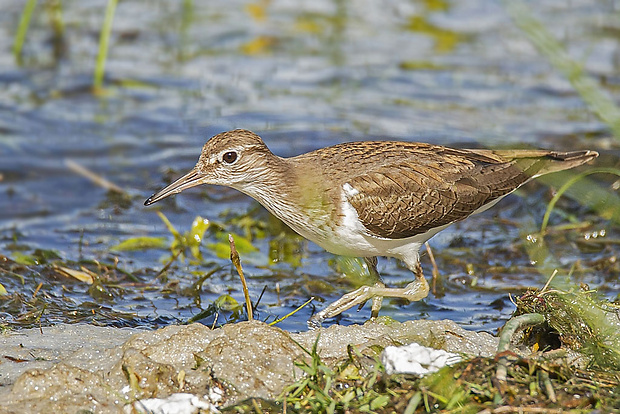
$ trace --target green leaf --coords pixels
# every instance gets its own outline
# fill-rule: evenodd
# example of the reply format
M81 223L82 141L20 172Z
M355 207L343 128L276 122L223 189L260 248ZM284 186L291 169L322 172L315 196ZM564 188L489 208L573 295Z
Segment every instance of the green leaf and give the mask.
M39 265L48 263L51 260L57 260L62 258L53 250L40 249L36 249L32 254L26 254L16 251L12 254L12 259L16 262L23 265Z
M215 306L220 309L226 311L234 311L240 309L241 305L231 296L227 294L223 294L214 301Z
M217 257L225 259L230 257L230 245L228 239L228 233L221 232L217 234L218 240L222 240L217 243L212 243L207 246L215 253ZM254 246L250 240L242 236L232 233L237 251L241 254L245 254L255 252L259 250Z
M422 393L420 392L416 392L411 398L404 412L404 414L414 414L417 408L421 402L422 400Z
M253 245L251 240L247 238L237 234L231 233L234 239L237 251L241 254L255 252L259 250ZM223 232L217 237L228 244L228 233Z
M200 246L204 236L204 234L209 226L209 220L198 216L194 219L190 231L187 233L186 238L188 244L191 252L194 258L202 262L202 256L200 250Z
M221 243L212 243L208 245L209 249L211 249L216 256L220 258L225 259L230 257L230 247L229 243L219 242Z
M16 263L24 265L32 265L37 264L35 258L30 255L21 253L22 252L15 252L12 254L12 258Z
M191 238L197 243L200 244L205 232L209 226L209 220L205 219L198 215L194 220L191 227L190 234Z
M114 251L132 251L137 250L158 249L167 248L167 241L165 237L135 237L123 241L109 248Z
M174 238L180 238L181 236L180 234L171 223L164 214L159 211L156 212L160 218L164 223L169 231L176 237Z

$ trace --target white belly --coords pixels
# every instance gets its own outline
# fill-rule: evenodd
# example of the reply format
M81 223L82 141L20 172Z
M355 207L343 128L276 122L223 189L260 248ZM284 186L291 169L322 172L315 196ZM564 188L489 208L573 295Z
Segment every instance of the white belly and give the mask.
M326 250L339 255L360 257L377 256L394 257L402 260L409 264L410 259L417 259L419 250L424 242L449 225L442 226L421 234L406 238L398 239L389 239L372 236L359 220L357 212L346 199L343 192L341 223L336 229L332 230L324 242L318 244Z

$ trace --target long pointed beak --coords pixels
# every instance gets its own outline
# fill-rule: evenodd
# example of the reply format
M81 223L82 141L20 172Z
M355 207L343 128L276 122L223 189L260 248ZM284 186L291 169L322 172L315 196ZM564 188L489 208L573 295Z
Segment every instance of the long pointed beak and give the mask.
M144 203L145 206L148 206L167 197L181 192L189 188L202 184L201 178L204 176L200 174L193 168L192 170L161 190L149 197Z

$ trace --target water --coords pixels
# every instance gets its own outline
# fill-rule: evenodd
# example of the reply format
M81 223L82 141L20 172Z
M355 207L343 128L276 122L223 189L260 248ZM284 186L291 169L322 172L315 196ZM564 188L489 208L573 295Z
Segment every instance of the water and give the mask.
M538 53L498 2L354 2L320 0L306 4L291 1L245 2L137 1L121 1L116 11L106 71L104 95L91 94L92 77L105 1L65 1L61 15L65 26L65 55L55 59L49 15L39 3L25 41L21 66L10 53L22 6L19 2L0 1L0 254L16 261L30 260L37 250L54 251L58 257L44 264L2 265L0 282L9 290L1 310L15 317L14 326L82 321L106 325L156 327L188 320L226 292L242 302L240 283L227 258L215 256L213 248L229 232L251 235L257 251L240 255L254 301L266 287L257 312L262 320L284 315L315 295L317 310L355 287L343 276L335 257L293 236L250 199L230 189L211 187L190 191L149 209L141 205L146 197L194 165L203 142L214 133L242 127L260 133L275 154L289 156L347 140L394 139L460 146L516 147L529 146L562 149L595 149L604 152L597 165L618 165L618 142L558 72ZM533 183L492 209L440 234L432 242L440 273L439 290L444 292L414 305L385 300L383 313L402 321L413 318L449 318L474 329L495 331L514 310L507 295L543 285L547 275L536 270L524 248L527 233L539 226L551 194L547 187ZM619 72L618 5L614 1L590 2L531 2L531 11L611 97L617 97ZM617 244L608 243L592 252L580 250L575 242L594 232L606 228L606 241L617 237L616 226L566 198L551 223L584 222L572 230L558 231L547 238L553 256L560 258L564 275L577 263L573 281L589 283L611 299L618 294ZM187 231L197 214L215 223L205 236L201 264L179 259L159 274L170 253L166 248L116 253L110 247L137 236L173 238L156 213L160 209L180 232ZM77 162L121 187L127 195L117 197L67 168L66 160ZM413 276L395 260L382 260L378 268L389 285L403 285ZM58 275L51 262L75 269L85 266L101 279L93 287ZM304 330L312 305L281 324L285 329ZM362 323L370 313L348 311L338 323ZM608 177L592 176L595 182L608 189ZM213 274L198 288L195 281L212 270ZM423 257L424 273L431 275L430 261Z

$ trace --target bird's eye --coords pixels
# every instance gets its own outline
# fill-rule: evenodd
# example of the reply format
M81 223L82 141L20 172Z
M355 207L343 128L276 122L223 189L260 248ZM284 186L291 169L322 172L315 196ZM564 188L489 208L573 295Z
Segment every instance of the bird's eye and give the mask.
M222 158L225 163L231 164L235 162L237 158L237 153L233 151L232 151L224 153Z

